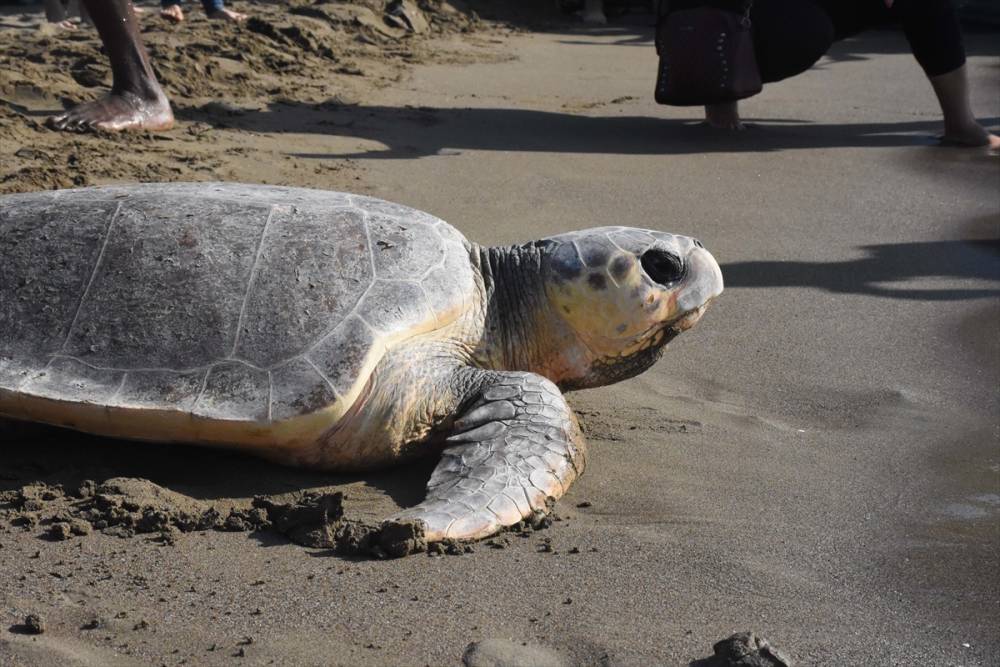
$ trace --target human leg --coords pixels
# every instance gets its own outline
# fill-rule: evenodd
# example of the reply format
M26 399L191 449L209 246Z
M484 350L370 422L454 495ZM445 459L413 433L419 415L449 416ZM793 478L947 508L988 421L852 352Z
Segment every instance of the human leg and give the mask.
M729 130L741 130L746 129L739 115L738 101L727 102L705 105L705 123L713 128Z
M929 78L942 110L945 129L943 137L945 142L965 146L987 146L993 150L1000 150L1000 137L986 130L977 120L971 108L966 64L963 64L955 70Z
M55 129L74 130L97 129L108 131L135 130L164 130L173 126L174 120L168 100L156 79L148 60L148 56L142 43L129 0L82 0L96 27L109 57L113 76L113 86L108 94L97 100L81 104L49 120L49 125Z
M990 133L977 122L971 109L963 40L958 17L952 0L894 0L890 7L865 0L819 0L833 22L838 40L869 28L897 23L901 26L913 53L931 83L941 107L945 126L944 140L955 144L974 146L988 145L995 149L1000 148L1000 138Z
M1000 138L989 132L978 123L971 108L965 52L961 30L953 2L949 0L897 0L893 7L893 12L900 22L915 57L929 79L941 107L945 128L944 139L952 143L971 146L987 145L994 149L1000 148Z

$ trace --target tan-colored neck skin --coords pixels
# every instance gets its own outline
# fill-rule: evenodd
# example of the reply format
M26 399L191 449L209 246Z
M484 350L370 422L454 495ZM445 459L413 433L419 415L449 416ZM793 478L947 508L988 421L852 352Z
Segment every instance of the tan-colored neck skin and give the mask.
M522 246L479 248L473 254L474 262L477 255L484 288L485 322L482 340L475 353L476 363L489 369L536 372L559 385L569 384L588 375L595 359L573 330L553 308L546 294L542 272L543 249L530 244Z

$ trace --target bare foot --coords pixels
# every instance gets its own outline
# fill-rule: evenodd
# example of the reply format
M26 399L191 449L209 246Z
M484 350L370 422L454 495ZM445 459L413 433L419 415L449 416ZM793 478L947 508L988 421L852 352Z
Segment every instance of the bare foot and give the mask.
M706 123L714 128L740 131L746 129L739 116L737 102L729 102L709 105L705 105L705 113Z
M161 17L169 21L176 23L180 23L184 21L184 14L180 4L173 4L162 8L160 12Z
M111 132L134 130L146 130L155 131L171 129L175 121L168 100L162 94L152 99L145 99L131 92L116 93L112 92L96 100L78 105L57 116L52 117L46 122L52 129L82 132L95 130Z
M53 25L60 30L73 31L77 30L77 25L69 19L65 19L54 23Z
M208 14L208 18L215 20L224 20L237 23L244 21L247 17L247 15L233 11L227 8L222 8L211 12L213 13Z

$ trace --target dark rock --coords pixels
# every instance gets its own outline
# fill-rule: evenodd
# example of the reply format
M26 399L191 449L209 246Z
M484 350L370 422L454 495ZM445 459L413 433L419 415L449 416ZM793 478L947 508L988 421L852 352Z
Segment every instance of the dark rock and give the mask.
M66 540L71 538L73 533L68 523L61 522L57 523L53 523L50 527L46 534L50 539L57 540Z
M752 632L740 632L720 641L713 645L714 656L691 663L692 667L791 667L791 661L770 644L766 639L759 637Z
M28 614L25 618L23 626L24 630L27 634L41 634L45 632L45 625L43 620L38 614Z

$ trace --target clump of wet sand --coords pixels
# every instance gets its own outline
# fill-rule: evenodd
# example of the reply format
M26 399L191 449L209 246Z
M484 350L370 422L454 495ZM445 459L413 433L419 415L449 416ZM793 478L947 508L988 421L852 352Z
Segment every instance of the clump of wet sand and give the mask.
M44 539L59 541L87 535L94 531L123 538L149 534L164 544L174 544L181 533L210 530L236 532L272 531L301 546L327 550L334 555L391 558L423 552L433 555L460 555L474 550L472 544L451 540L428 544L421 524L412 522L373 523L344 517L344 492L306 492L291 500L262 496L254 496L251 507L220 508L218 504L201 501L163 487L145 478L115 477L99 483L87 479L69 490L60 484L32 483L0 494L0 519L6 519L11 526L37 532ZM548 512L540 512L508 529L523 536L552 526L551 507ZM491 546L503 549L502 537L488 541Z
M158 485L148 479L117 477L98 483L86 480L73 490L43 483L32 484L3 494L0 499L7 507L6 514L11 525L40 530L40 536L54 540L63 540L97 531L124 538L150 534L167 543L173 543L179 533L210 530L238 532L272 530L303 546L331 549L340 554L371 554L374 548L372 540L379 528L361 522L344 520L343 493L306 493L294 501L284 502L264 497L255 497L251 508L232 507L221 511L216 505L194 499Z

